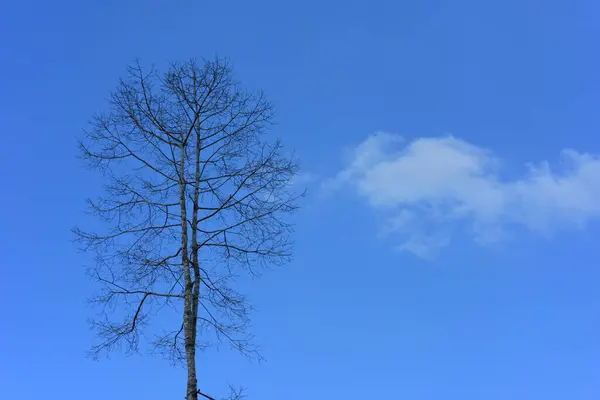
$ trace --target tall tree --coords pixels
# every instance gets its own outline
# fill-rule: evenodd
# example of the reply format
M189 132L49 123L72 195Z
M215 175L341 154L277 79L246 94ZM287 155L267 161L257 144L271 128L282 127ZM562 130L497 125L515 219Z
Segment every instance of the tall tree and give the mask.
M244 91L234 79L227 61L216 59L199 63L194 60L172 64L165 74L153 69L147 71L138 63L131 66L111 97L109 111L94 116L80 143L81 154L91 167L101 170L106 178L103 197L88 201L90 212L104 221L100 232L74 229L83 249L96 251L96 263L88 271L101 285L100 293L92 301L101 306L99 316L92 321L101 340L91 349L94 356L124 345L127 352L137 352L146 344L152 352L158 352L184 364L187 370L187 400L196 400L198 396L196 349L216 343L208 333L214 331L216 341L226 341L243 355L256 356L257 352L248 328L251 308L245 297L233 289L232 282L241 270L257 275L258 268L286 262L291 254L291 226L285 217L297 209L297 195L290 190L290 184L299 169L296 161L283 153L280 142L268 140L265 134L272 121L272 105L259 93ZM169 310L176 311L178 324L167 330L160 324L151 324L153 316Z

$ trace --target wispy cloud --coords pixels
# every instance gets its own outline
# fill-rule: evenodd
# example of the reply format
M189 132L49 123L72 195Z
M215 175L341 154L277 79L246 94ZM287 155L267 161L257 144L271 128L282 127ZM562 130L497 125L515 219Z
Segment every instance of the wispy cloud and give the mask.
M297 175L291 180L290 185L294 186L296 188L300 188L302 189L311 184L317 181L318 177L314 174L310 172L302 172Z
M526 172L519 179L503 179L500 173L502 163L492 152L451 136L405 141L401 136L387 133L378 133L369 137L350 152L347 166L332 179L324 183L327 189L336 191L344 187L352 187L370 206L384 217L383 233L402 236L398 249L412 252L422 257L428 257L449 244L452 234L462 229L480 243L496 242L504 237L513 226L520 226L538 234L548 235L560 229L581 228L591 219L600 217L600 157L568 149L562 150L560 163L552 168L547 161L526 165Z

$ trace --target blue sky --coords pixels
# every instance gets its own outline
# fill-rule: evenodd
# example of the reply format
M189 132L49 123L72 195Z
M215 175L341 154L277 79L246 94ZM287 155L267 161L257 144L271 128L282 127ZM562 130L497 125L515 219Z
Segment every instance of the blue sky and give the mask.
M221 55L230 57L239 78L249 87L263 88L277 107L277 134L301 157L309 194L297 219L297 246L295 262L254 282L241 282L258 309L253 328L268 362L254 365L224 349L199 355L200 388L219 397L229 382L247 386L252 399L505 399L596 399L600 394L600 295L597 290L600 228L600 150L599 5L590 0L420 1L245 1L17 1L0 5L0 125L3 131L0 158L3 184L0 262L5 287L0 293L0 397L27 399L163 399L183 397L184 372L157 358L115 356L97 363L83 357L93 339L85 321L90 312L84 301L93 289L81 266L90 258L74 252L70 227L86 221L83 199L97 192L99 183L75 158L75 140L91 114L100 109L125 67L136 57L159 66L172 59Z

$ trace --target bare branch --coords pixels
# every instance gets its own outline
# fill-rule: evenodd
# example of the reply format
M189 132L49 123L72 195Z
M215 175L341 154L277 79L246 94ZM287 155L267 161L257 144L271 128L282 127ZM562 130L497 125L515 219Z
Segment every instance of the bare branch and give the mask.
M252 308L245 296L235 291L235 280L241 271L257 275L258 268L281 264L291 257L291 227L285 216L296 211L298 197L291 189L290 183L298 172L296 160L284 154L279 142L269 143L264 134L271 123L274 109L262 94L242 90L226 61L218 59L212 61L173 63L164 74L153 68L145 70L138 61L131 66L110 98L110 109L94 117L80 144L81 157L93 168L99 169L107 180L102 197L88 200L89 212L103 223L97 232L76 228L74 232L84 251L94 251L96 264L88 272L101 288L92 302L101 310L92 322L101 340L92 350L94 356L121 346L129 353L138 352L147 343L151 352L185 364L188 373L187 400L198 400L195 362L196 350L217 343L224 342L246 356L261 358L249 329ZM159 328L149 322L159 313L175 323L171 327ZM241 399L241 392L235 392L231 399Z

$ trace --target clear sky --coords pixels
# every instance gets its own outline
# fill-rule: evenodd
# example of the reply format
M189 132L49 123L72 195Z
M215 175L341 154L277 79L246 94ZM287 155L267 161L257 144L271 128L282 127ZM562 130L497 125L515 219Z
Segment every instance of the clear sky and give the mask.
M277 133L301 158L309 194L297 219L297 248L294 262L244 287L258 309L253 329L267 362L254 365L225 349L199 354L200 389L220 397L229 382L246 386L251 399L487 399L600 399L600 245L600 77L600 4L591 0L540 0L272 1L135 0L71 1L3 1L0 7L0 167L2 182L0 240L0 265L4 287L0 292L0 399L182 399L185 373L149 356L92 361L83 357L93 338L85 322L90 312L84 301L93 288L82 267L91 257L75 252L69 228L89 221L83 214L84 198L97 192L99 183L75 158L75 140L91 114L101 109L124 69L135 57L162 66L167 60L228 55L238 76L248 87L264 89L277 108Z

